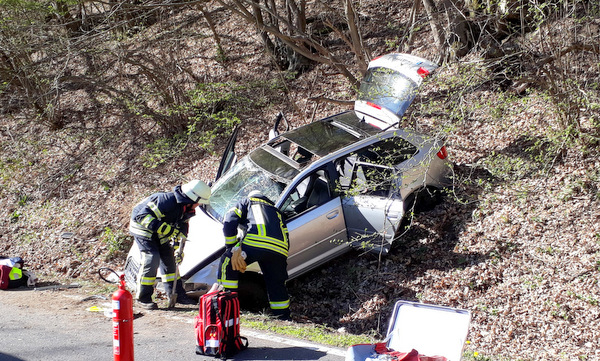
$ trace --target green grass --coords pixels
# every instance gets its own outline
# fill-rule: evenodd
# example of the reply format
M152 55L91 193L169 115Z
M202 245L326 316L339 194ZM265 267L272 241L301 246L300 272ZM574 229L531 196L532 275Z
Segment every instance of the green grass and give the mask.
M241 322L242 326L256 330L272 332L281 335L288 336L321 344L336 347L345 348L357 344L379 342L376 339L367 335L355 335L339 332L331 328L322 325L312 324L301 324L293 322L283 322L269 318L268 316L259 314L243 313Z

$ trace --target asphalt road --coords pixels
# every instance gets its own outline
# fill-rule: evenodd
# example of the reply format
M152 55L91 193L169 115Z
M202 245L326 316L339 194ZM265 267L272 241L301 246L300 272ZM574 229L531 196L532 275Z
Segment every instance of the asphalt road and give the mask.
M14 291L0 291L0 361L23 361L113 360L112 339L112 318L105 316L103 312L93 312L94 307L109 308L110 301L105 298L93 297L70 290ZM183 308L172 310L143 311L134 309L136 316L134 323L134 355L136 361L171 360L215 360L215 358L195 354L195 338L192 320L194 315L193 306ZM339 361L344 359L344 350L242 328L241 335L248 338L250 347L232 358L235 360L306 360Z

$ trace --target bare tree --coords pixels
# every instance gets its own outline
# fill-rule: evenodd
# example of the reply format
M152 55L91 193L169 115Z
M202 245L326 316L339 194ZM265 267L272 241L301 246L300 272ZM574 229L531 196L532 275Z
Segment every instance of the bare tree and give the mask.
M280 67L293 71L302 71L310 61L329 65L345 76L353 85L358 85L359 81L346 65L350 62L344 56L350 51L355 54L359 69L364 70L369 57L363 45L358 22L358 18L351 0L343 0L341 4L342 9L335 9L334 17L343 14L348 32L337 27L334 22L327 19L321 22L332 32L347 45L343 50L330 45L316 33L310 31L307 15L307 6L305 0L244 0L216 0L222 5L245 20L249 24L255 27L266 48L273 56ZM324 8L334 10L329 4L321 3Z

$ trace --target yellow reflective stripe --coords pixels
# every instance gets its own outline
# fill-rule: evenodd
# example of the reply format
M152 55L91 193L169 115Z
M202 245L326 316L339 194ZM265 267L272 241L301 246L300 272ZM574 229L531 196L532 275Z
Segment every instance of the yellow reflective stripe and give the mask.
M229 208L228 213L231 212L235 213L240 219L242 217L242 213L240 209L236 207L234 207L230 209Z
M251 240L260 242L269 243L273 244L279 247L287 250L289 247L288 242L275 238L266 236L262 236L253 234L247 234L245 240Z
M219 279L218 282L220 284L225 288L228 289L237 289L238 287L238 280L234 281L222 279Z
M226 257L222 263L221 266L221 278L216 281L220 284L225 288L230 289L237 289L238 287L238 281L236 280L227 280L226 277L226 271L227 267L231 261L231 257Z
M221 264L221 271L222 277L226 277L226 268L229 263L230 263L231 259L232 258L226 257L225 258Z
M175 280L176 273L170 273L168 274L164 274L162 277L163 282L171 282Z
M156 219L156 218L151 215L146 215L139 224L144 227L147 228L148 228L151 222Z
M289 299L285 301L275 302L270 302L270 308L273 309L285 309L289 308L290 304L290 300Z
M271 203L259 198L250 198L250 201L263 203L267 205L272 206L272 204Z
M287 227L285 226L282 218L282 214L279 212L277 212L280 223L280 228L282 232L285 241L289 246L289 236Z
M140 236L149 238L153 235L151 231L135 222L131 221L130 223L129 230L132 234Z
M159 227L157 231L158 234L163 236L168 234L171 232L171 228L172 228L168 223L164 222Z
M153 286L155 282L156 278L157 277L140 277L140 284L143 285L148 285Z
M21 279L22 277L22 271L21 269L16 267L12 267L11 271L9 273L9 278L10 280L14 280Z
M236 243L237 242L237 238L236 236L232 236L230 237L225 237L226 243L226 245L232 245Z
M164 214L163 214L155 203L151 201L150 200L147 204L147 208L148 206L154 213L159 220L163 218L164 216Z
M253 204L251 207L252 213L254 217L255 224L257 228L258 235L262 236L266 235L265 217L264 216L263 211L263 207L259 204Z
M137 276L137 283L136 281L137 287L137 295L138 297L142 286L154 286L155 281L157 277L145 277L144 274L144 265L147 264L146 260L148 256L149 255L145 252L141 252L141 260L140 265Z
M287 249L283 249L280 247L270 244L261 242L251 241L247 239L245 239L243 243L249 246L266 249L279 253L287 257L288 253Z

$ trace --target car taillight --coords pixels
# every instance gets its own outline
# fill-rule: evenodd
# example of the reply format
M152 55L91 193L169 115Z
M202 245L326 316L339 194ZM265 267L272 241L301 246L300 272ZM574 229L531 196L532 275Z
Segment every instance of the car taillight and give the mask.
M382 109L382 107L378 105L371 102L367 102L367 106L368 105L377 109L380 110Z
M417 71L418 75L419 75L423 78L424 78L430 75L430 72L426 69L422 67L420 67Z
M437 152L437 156L441 159L443 160L443 159L447 158L448 154L447 150L445 146L444 146L440 149L441 150Z

